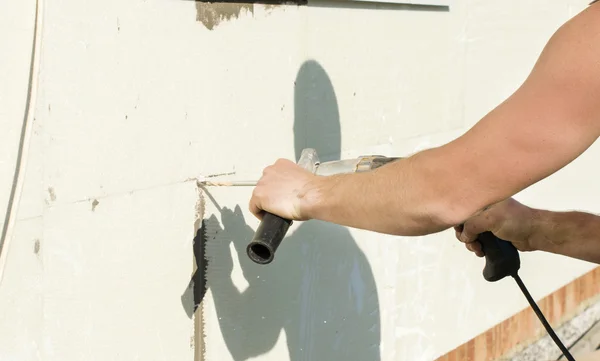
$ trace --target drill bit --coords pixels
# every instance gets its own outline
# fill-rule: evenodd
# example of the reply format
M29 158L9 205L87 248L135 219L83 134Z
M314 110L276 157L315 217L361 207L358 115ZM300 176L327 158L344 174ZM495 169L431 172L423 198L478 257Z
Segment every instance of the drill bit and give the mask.
M257 182L258 181L248 180L244 180L240 181L206 181L198 182L202 185L207 186L224 187L228 187L232 186L236 187L239 186L248 186L246 187L256 186Z

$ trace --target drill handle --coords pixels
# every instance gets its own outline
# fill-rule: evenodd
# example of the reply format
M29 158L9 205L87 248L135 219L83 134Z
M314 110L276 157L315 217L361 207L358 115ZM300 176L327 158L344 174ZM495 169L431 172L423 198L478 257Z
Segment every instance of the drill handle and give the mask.
M520 259L518 251L513 244L497 237L490 231L479 234L478 239L482 246L482 250L485 255L486 263L483 272L484 279L490 282L494 282L502 279L507 276L516 276L520 266Z
M292 223L292 221L266 211L262 218L259 226L256 231L253 239L247 247L247 254L252 261L259 264L268 264L272 262L276 251L286 234Z
M247 255L255 263L264 265L272 262L276 252L292 223L292 221L271 213L265 212L257 229L253 238L246 248ZM298 162L299 166L313 173L316 166L319 162L318 156L315 149L309 148L304 149Z

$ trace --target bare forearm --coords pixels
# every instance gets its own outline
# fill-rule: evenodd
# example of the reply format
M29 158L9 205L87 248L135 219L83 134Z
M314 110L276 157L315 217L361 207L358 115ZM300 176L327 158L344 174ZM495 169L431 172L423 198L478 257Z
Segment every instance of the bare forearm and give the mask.
M309 217L356 228L366 229L382 233L409 236L414 236L435 233L451 227L465 217L465 213L471 214L484 204L477 204L478 199L470 199L468 204L460 200L465 198L461 194L468 182L461 183L453 170L439 164L438 149L432 149L384 166L368 173L338 175L327 177L320 177L306 187L303 197L305 213Z
M600 217L596 215L588 213L575 211L569 212L555 212L543 210L534 210L533 233L532 231L530 242L535 249L562 255L600 264Z

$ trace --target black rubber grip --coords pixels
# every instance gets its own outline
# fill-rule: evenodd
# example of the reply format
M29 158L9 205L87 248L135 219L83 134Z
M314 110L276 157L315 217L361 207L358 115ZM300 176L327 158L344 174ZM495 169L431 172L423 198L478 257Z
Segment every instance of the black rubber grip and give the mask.
M253 240L247 245L247 254L252 261L259 264L268 264L272 262L276 251L286 234L292 222L292 221L280 217L271 213L265 213L256 231Z
M513 244L497 237L492 232L486 232L479 234L478 239L482 246L482 251L484 252L486 260L485 268L483 270L483 277L490 282L494 282L502 279L507 276L512 276L517 275L517 273L520 268L520 259L518 251Z

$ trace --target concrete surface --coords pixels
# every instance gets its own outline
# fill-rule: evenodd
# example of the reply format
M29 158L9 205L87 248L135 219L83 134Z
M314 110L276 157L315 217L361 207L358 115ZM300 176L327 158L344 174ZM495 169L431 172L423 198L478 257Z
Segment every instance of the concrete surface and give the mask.
M573 354L579 355L592 354L596 351L596 356L600 358L600 349L600 319L597 319L592 327L591 326L571 348ZM564 355L560 358L564 360Z
M598 360L600 356L600 324L600 302L596 302L559 328L555 330L558 336L576 360ZM561 353L558 347L554 343L548 335L535 343L527 347L522 351L515 355L510 357L510 360L515 361L538 360L542 359L555 360L566 360L565 356Z
M580 360L580 356L584 356L594 352L600 345L600 327L595 327L600 320L600 302L596 302L588 307L579 314L560 327L555 329L556 334L563 343L577 360ZM514 355L507 355L506 360L517 361L550 360L566 360L559 349L548 334L538 341L526 347L522 350Z
M585 1L457 1L450 9L325 1L303 6L239 5L150 0L87 2L64 0L45 4L38 98L34 99L36 119L17 222L0 294L0 355L3 360L193 360L194 324L187 304L180 303L194 269L192 240L197 226L197 191L193 177L236 172L232 177L253 178L278 157L294 158L299 148L315 146L324 160L370 153L404 155L454 139L519 86L554 29L586 5ZM246 211L251 189L209 189L219 208L206 196L205 220L210 220L213 238L208 239L208 287L203 308L205 360L432 360L526 306L516 286L508 281L488 285L481 277L482 262L465 251L449 232L413 239L392 237L315 222L295 224L272 266L258 268L237 255L258 224ZM1 105L1 189L10 187L15 151L15 131L22 123L33 14L32 1L0 5L0 24L24 29L17 40L8 28L0 34L1 51L14 48L14 57L0 60L2 74L11 74L0 83ZM600 150L596 144L580 159L517 198L534 206L600 211L596 164ZM535 298L542 297L592 268L590 264L547 254L524 254L522 276Z

